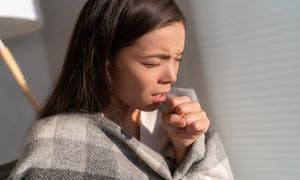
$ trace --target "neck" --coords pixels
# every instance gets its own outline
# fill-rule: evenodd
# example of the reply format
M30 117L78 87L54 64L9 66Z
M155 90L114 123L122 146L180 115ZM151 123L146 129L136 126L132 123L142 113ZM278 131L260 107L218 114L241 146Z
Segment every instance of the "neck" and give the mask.
M108 110L103 112L104 116L116 123L130 134L136 138L139 139L140 135L140 110L136 109L122 108L121 110L113 114L112 112Z

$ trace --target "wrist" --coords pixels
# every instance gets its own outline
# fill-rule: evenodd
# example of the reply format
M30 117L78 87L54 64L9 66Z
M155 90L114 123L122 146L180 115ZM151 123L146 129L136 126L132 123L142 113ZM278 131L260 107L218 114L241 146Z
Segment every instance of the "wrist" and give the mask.
M190 146L186 147L184 147L176 148L174 145L174 159L177 165L181 164L184 159L186 156L190 148Z

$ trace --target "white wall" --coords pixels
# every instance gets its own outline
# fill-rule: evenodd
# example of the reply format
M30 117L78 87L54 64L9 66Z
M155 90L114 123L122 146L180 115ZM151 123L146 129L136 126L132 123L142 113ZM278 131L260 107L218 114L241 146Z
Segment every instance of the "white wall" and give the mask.
M300 175L299 169L300 165L300 120L300 38L300 1L292 0L220 0L216 1L208 0L178 0L187 14L190 25L190 29L185 60L189 61L184 69L184 77L182 81L198 89L199 92L203 92L204 102L210 117L215 123L227 150L236 179L250 180L260 180L270 179L274 180L289 179L299 179ZM189 65L190 60L194 66Z
M45 19L45 26L43 30L43 34L45 46L47 50L47 59L48 59L51 76L56 79L61 69L65 53L75 22L80 11L86 0L48 0L44 1L41 1L43 11Z
M1 104L0 113L0 162L1 163L17 158L19 151L22 146L26 129L34 119L35 113L31 105L23 94L2 60L0 60L0 100ZM41 101L48 92L48 88L51 80L49 73L42 33L39 31L27 36L15 38L15 39L4 40L6 44L10 49L14 55L19 65L23 72L25 77L33 92L37 97Z
M69 0L50 0L48 1L40 1L44 17L44 27L40 31L24 36L6 40L4 41L13 53L19 65L23 72L26 79L32 90L41 103L46 98L53 81L56 79L61 68L66 48L75 20L80 9L85 1L83 0L72 0L72 4ZM13 78L9 73L3 61L0 61L0 98L1 102L0 115L0 164L17 158L20 152L24 139L26 130L34 120L35 117L35 113L25 97L19 89Z

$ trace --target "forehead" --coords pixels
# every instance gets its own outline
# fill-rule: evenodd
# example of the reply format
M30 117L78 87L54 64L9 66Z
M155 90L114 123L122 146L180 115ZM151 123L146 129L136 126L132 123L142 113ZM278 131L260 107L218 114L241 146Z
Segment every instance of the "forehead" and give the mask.
M183 51L184 47L185 37L185 29L183 24L179 22L178 22L159 28L155 29L145 34L133 43L132 48L134 48L145 51L164 51L169 53L173 53L175 51Z

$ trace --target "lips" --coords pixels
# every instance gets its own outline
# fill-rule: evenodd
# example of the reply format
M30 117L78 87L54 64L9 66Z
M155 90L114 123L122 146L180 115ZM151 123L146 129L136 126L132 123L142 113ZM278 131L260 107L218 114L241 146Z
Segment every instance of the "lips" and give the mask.
M161 103L166 101L167 99L167 93L160 93L152 95L153 102L156 103Z

